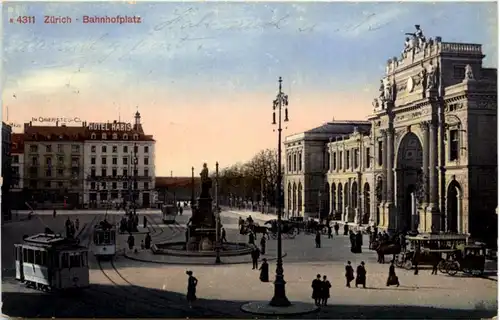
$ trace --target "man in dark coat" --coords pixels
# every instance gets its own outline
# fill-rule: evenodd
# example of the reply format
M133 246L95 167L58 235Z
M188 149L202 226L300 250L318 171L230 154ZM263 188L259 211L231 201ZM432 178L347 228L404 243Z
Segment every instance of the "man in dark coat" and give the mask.
M356 235L356 242L355 240L356 248L356 253L362 253L363 236L361 232L362 231L358 231Z
M145 238L145 249L150 249L151 247L151 242L152 240L149 232L148 232Z
M255 236L253 232L251 231L249 231L249 244L251 245L255 245Z
M226 231L222 226L221 231L221 241L222 243L227 242L226 235Z
M265 254L266 250L266 239L264 234L263 233L261 240L260 239L261 253L264 254Z
M253 267L252 266L252 270L254 270L258 269L258 260L260 256L260 251L255 245L254 248L251 254Z
M331 221L327 220L328 237L328 239L334 238L333 237L332 232L332 228L330 224L330 222Z
M143 227L144 229L147 228L147 218L145 215L143 218Z
M319 230L317 230L316 233L315 238L316 248L321 248L321 234Z
M263 282L269 282L269 266L267 262L267 259L263 258L262 261L263 261L261 267L259 268L260 272L260 280Z
M130 251L131 250L133 249L135 244L135 240L134 236L130 233L128 238L127 241Z
M354 278L354 271L352 266L351 265L351 261L348 261L346 266L345 267L346 287L351 287L350 284Z
M320 306L322 295L322 285L321 276L319 273L316 278L312 281L312 285L311 286L313 290L312 297L314 299L315 303L316 306Z
M351 247L351 252L354 253L356 252L356 236L352 230L349 231L349 236Z
M348 235L349 230L349 226L346 224L348 223L344 224L344 235Z
M355 284L357 288L358 285L362 285L364 289L365 287L366 289L366 273L365 264L363 260L360 265L357 267L356 276L356 280Z
M335 234L338 235L339 235L339 225L336 221L334 225Z
M327 280L327 276L325 274L323 277L321 295L321 305L323 306L327 306L327 302L330 297L330 293L331 283Z

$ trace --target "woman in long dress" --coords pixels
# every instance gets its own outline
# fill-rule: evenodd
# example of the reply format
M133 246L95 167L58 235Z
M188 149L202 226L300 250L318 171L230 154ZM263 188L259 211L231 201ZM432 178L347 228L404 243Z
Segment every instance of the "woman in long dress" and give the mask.
M260 280L263 282L269 282L269 266L267 262L267 259L264 258L261 266L259 269L260 271Z
M392 260L389 269L389 273L386 285L388 286L395 285L398 287L399 287L399 280L395 272L394 260Z
M355 284L357 288L358 285L362 285L364 289L365 287L366 289L366 273L365 264L363 260L360 265L357 267L356 276L356 280Z
M196 294L196 288L198 281L193 275L193 272L191 271L186 271L187 276L188 274L188 279L187 298L190 307L192 306L192 302L193 302L197 299Z

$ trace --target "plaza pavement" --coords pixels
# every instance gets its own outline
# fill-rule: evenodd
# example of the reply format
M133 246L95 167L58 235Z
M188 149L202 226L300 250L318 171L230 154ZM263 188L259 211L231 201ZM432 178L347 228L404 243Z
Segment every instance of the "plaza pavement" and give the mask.
M434 317L454 319L493 316L497 308L497 282L485 279L460 276L452 277L441 274L430 276L430 270L421 270L419 276L402 269L396 269L402 285L398 288L385 286L388 269L388 264L383 265L377 264L375 254L367 249L361 254L351 254L348 237L336 236L332 239L322 238L322 249L314 248L314 235L300 234L294 239L283 239L283 251L288 255L283 259L288 298L293 301L311 302L311 282L317 274L327 275L332 284L330 306L325 308L318 314L303 317L338 318L424 318ZM263 283L258 280L259 273L248 264L222 265L218 266L157 264L133 261L119 254L114 262L122 276L134 285L134 292L119 291L120 287L113 286L100 270L93 265L90 274L92 286L88 299L80 296L78 305L65 297L49 299L13 283L10 275L3 273L4 308L13 316L85 316L89 317L144 316L174 317L199 316L215 310L222 310L226 315L217 315L225 317L229 314L236 317L249 317L238 309L242 304L249 301L268 301L273 295L273 283ZM13 223L2 227L2 265L9 254L6 245L11 248L16 241L8 237L16 237L20 241L23 235L33 231L40 232L44 227L37 218L24 223ZM363 260L367 265L367 289L345 288L344 279L344 262L350 259L355 267ZM194 311L185 309L184 297L188 278L184 272L188 269L192 270L199 281L197 292L199 300ZM221 216L226 229L228 241L246 241L247 237L237 233L237 220L239 215L232 212L223 212ZM148 214L158 225L153 225L153 242L166 240L175 233L176 226L161 228L161 215L153 213ZM57 233L57 226L62 230L67 216L61 212L56 218L40 215L40 219ZM167 307L161 308L153 306L160 303L158 295L167 297L183 308L176 311ZM79 216L82 225L92 220L92 216L86 212ZM185 224L191 213L186 210L184 215L178 218L179 225ZM276 240L268 240L269 253L275 252ZM275 262L270 261L270 279L274 278ZM105 304L112 294L119 300L113 304ZM120 236L118 246L126 246L126 236ZM270 219L255 214L251 213L253 218L265 221ZM22 306L28 304L37 314L31 314ZM68 306L56 312L57 306ZM136 236L136 243L140 245L140 237ZM439 310L429 308L444 308Z

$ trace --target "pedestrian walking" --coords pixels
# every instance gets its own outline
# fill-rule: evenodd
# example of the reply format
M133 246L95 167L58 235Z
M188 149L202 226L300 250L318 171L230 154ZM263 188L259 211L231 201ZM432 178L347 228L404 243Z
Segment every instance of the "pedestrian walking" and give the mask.
M321 234L319 230L317 230L316 233L315 238L316 248L321 248Z
M406 252L406 248L407 246L406 241L406 237L404 233L403 232L399 234L399 240L402 252Z
M254 234L250 229L249 234L249 244L251 245L255 245L255 236Z
M53 212L53 216L55 219L56 215L56 211L54 208Z
M143 216L143 228L146 229L147 227L147 217L145 216Z
M183 213L183 207L181 206L179 206L179 212L181 216Z
M356 280L355 284L357 288L359 286L357 285L362 285L364 289L365 287L366 289L366 273L365 264L363 260L360 265L357 267L356 276Z
M419 261L420 255L420 251L418 247L417 247L413 256L413 263L415 267L414 275L418 275L419 271L418 263Z
M76 218L75 223L75 227L78 232L80 225L79 219L77 218Z
M327 280L327 276L325 274L323 277L321 295L321 305L323 306L327 306L327 302L330 297L330 293L331 283Z
M198 282L197 278L194 277L192 271L185 271L188 276L187 298L187 300L190 308L192 308L192 303L197 300L196 293L196 289Z
M222 226L221 231L221 240L223 243L227 242L226 235L226 231Z
M322 286L321 275L319 274L317 274L316 279L313 280L311 286L313 291L312 294L312 299L314 299L315 303L316 306L320 306L322 297Z
M353 268L351 264L351 261L347 261L347 265L345 267L346 286L347 287L351 287L350 283L354 280L354 272Z
M432 270L431 275L437 275L438 267L439 264L441 259L441 258L437 256L432 258L435 259L432 262Z
M135 240L134 236L130 233L129 232L129 236L127 240L128 246L131 251L133 249L135 244Z
M399 280L395 272L394 260L391 260L389 269L389 273L387 281L386 286L397 285L395 286L399 287Z
M329 239L333 238L332 231L332 226L331 226L329 221L327 222L328 224L327 223L328 235L328 239Z
M266 241L265 234L263 234L261 239L260 242L261 249L261 253L264 255L266 251Z
M334 225L335 234L338 236L339 234L339 225L336 221Z
M269 282L269 266L266 258L263 258L262 261L263 261L260 268L259 267L260 273L260 277L259 277L261 282Z
M254 247L251 253L252 263L253 265L252 270L254 270L258 269L258 260L260 256L260 252L257 246L254 246Z
M145 245L145 249L150 249L151 247L151 243L152 239L150 234L149 231L146 235L145 240L144 238Z
M347 223L345 223L344 226L344 235L348 235L349 231L349 227Z

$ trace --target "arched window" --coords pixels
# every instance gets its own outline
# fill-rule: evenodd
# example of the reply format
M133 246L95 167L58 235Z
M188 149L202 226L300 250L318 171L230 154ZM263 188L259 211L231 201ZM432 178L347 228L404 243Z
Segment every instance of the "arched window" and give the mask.
M128 134L123 134L123 138L124 140L128 140Z
M113 133L112 138L114 140L116 140L118 137L119 136L115 133Z
M134 140L138 140L138 134L134 134L133 137Z
M91 139L94 140L96 139L96 134L94 133L91 134Z

